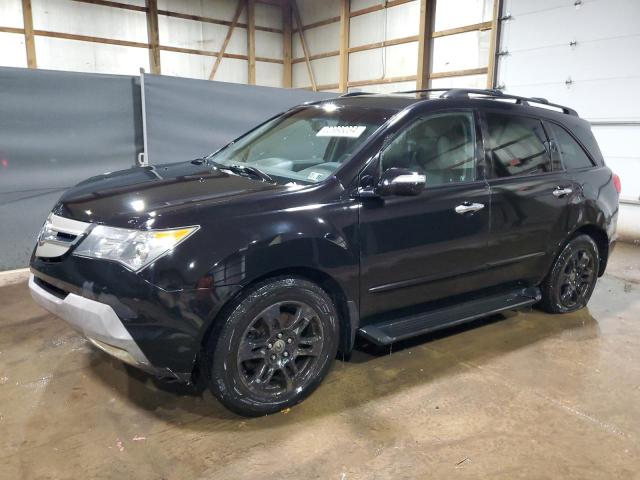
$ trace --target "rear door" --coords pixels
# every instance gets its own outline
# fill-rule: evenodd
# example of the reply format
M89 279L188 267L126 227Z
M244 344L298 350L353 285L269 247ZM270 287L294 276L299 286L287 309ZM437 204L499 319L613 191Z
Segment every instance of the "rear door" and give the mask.
M538 283L546 273L550 257L566 236L568 205L576 193L573 183L567 179L557 154L552 155L549 138L541 120L534 117L489 110L482 113L484 142L488 166L488 181L491 190L492 212L487 261L495 281L501 283L513 282Z

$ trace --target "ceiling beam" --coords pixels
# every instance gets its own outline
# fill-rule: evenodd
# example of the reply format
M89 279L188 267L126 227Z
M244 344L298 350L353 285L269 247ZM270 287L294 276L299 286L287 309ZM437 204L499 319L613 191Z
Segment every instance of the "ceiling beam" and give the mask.
M178 12L163 10L158 10L159 15L169 16L170 17L184 19L202 22L229 26L231 22L227 20L214 19L214 18L197 15L186 14ZM255 30L256 30L274 33L282 33L282 29L254 25ZM239 22L237 25L238 28L248 28L247 24Z
M288 88L292 88L292 16L291 7L288 1L284 0L282 5L283 25L283 87Z
M497 85L497 78L498 56L500 39L501 23L500 19L503 1L501 0L494 0L494 7L491 28L492 28L489 52L489 61L487 71L487 88L495 88Z
M488 21L464 26L438 31L432 33L432 37L435 38L446 36L454 35L474 31L481 31L490 30L492 27L492 22Z
M386 0L379 2L375 5L351 12L350 15L351 17L355 17L382 10L414 1L415 0Z
M231 23L229 27L221 48L218 54L208 78L209 80L213 80L223 57L237 23L244 7L244 0L238 0L238 4Z
M149 48L149 61L150 69L152 74L161 74L161 65L159 43L158 16L157 0L146 0L146 9L147 29Z
M303 25L301 20L299 11L296 0L292 0L291 4L293 13L299 33L308 73L312 88L313 91L317 91L317 86L313 72L309 57L309 54L304 35L304 30L302 27Z
M411 75L409 76L389 77L381 79L380 78L376 79L367 80L351 81L348 83L349 87L358 87L374 85L412 81L416 80L416 75Z
M31 0L22 0L22 5L23 19L25 43L27 62L28 67L33 69L37 68L33 23Z
M475 68L458 70L450 71L438 72L434 72L430 74L430 79L435 79L455 77L465 76L486 74L488 70L487 67L481 67Z
M248 26L247 30L248 54L248 85L255 85L256 81L256 72L255 33L255 0L247 0L247 22ZM240 1L244 0L237 0Z
M340 55L340 50L336 50L334 51L325 52L321 53L312 55L309 56L309 60L311 61ZM301 57L292 59L293 64L305 62L306 61L305 57Z
M65 39L86 42L149 49L150 45L147 43L115 39L74 34L41 30L33 30L34 37L44 37ZM217 57L219 52L207 50L203 50L170 46L160 44L158 48L162 51L167 51L213 57ZM14 33L24 35L25 30L22 28L0 26L0 32L7 33ZM256 62L264 62L278 64L283 64L283 59L256 56ZM247 55L228 53L224 52L223 58L229 58L243 60L249 60Z
M0 26L0 32L7 33L13 33L25 35L24 34L25 31L24 28L12 27L8 27Z
M148 7L142 7L142 6L126 4L119 2L108 0L72 0L79 3L84 3L110 7L130 10L135 11L146 12Z
M304 24L302 29L307 30L340 22L341 21L341 17L340 16L336 16L315 22L305 25ZM298 32L298 28L294 29L294 33Z
M348 48L349 53L353 53L367 50L376 49L392 46L408 43L419 41L419 36L411 36L409 37L397 38L369 44L360 45L353 47Z
M349 56L349 45L350 23L350 0L341 0L340 11L340 57L339 61L340 65L339 78L339 88L341 92L347 92L348 88Z
M429 88L429 81L431 65L431 58L432 36L433 26L435 14L435 6L436 0L420 0L420 13L418 41L419 45L418 50L418 63L416 77L416 89L424 89Z
M144 48L150 48L148 43L98 37L74 34L60 32L56 32L40 30L33 30L33 34L36 36L40 36L52 38L56 38L89 42L122 46ZM159 49L164 49L161 45Z
M218 19L192 14L187 14L179 12L159 9L157 14L164 16L208 23L230 26L231 22L227 20ZM71 0L75 2L85 3L116 8L143 12L148 11L146 7L128 4L110 0ZM275 28L256 25L255 28L258 31L262 31L274 33L283 33L282 29ZM239 28L247 28L247 24L239 22L236 26ZM269 5L275 5L274 3L260 2L256 0L257 3L266 3Z

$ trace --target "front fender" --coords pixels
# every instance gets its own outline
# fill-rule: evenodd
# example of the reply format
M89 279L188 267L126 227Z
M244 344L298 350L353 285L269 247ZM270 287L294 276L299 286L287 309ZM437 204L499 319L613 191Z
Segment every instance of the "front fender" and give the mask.
M226 286L242 289L264 278L284 274L301 275L330 287L331 293L340 298L341 317L349 319L343 339L350 345L354 339L352 330L357 324L357 314L359 307L359 254L357 228L357 209L352 207L358 204L352 199L297 209L289 209L258 213L230 221L226 230L228 234L224 242L218 242L218 247L226 243L226 253L222 256L219 249L215 256L216 260L198 282L202 285L202 278L207 278L207 284L218 288ZM203 335L207 335L213 322L219 317L220 308L209 316Z

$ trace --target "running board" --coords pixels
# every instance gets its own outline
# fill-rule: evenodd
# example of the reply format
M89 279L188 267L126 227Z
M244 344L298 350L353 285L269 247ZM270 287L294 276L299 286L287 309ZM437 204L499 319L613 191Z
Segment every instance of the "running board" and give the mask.
M525 288L498 295L493 295L444 308L428 312L364 326L358 329L358 335L377 345L387 345L397 341L443 328L455 325L504 311L532 305L541 299L541 293L539 288Z

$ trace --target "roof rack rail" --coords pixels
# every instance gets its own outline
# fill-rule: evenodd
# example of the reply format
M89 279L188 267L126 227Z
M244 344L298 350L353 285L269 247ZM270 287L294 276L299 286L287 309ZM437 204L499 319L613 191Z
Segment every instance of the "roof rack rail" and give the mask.
M374 94L370 92L358 91L353 91L355 92L350 92L340 95L340 97L347 97L356 96L366 95L370 95Z
M536 103L549 104L549 102L546 98L540 97L530 97L530 100L536 102Z
M504 97L505 95L501 90L495 89L475 89L457 88L448 89L442 96L444 98L469 98L469 94L473 94L489 96L494 97Z
M404 91L394 92L396 94L406 94L419 93L440 92L446 92L452 89L450 88L435 88L431 89L421 89Z
M562 105L551 103L547 99L539 97L525 97L514 95L506 94L500 90L496 89L487 89L444 88L440 89L428 89L396 92L401 94L414 93L445 92L440 95L440 98L447 98L451 99L456 98L470 98L469 95L480 95L488 98L507 99L516 100L516 103L529 106L531 103L535 103L560 109L565 114L574 116L578 116L576 111L568 107Z

